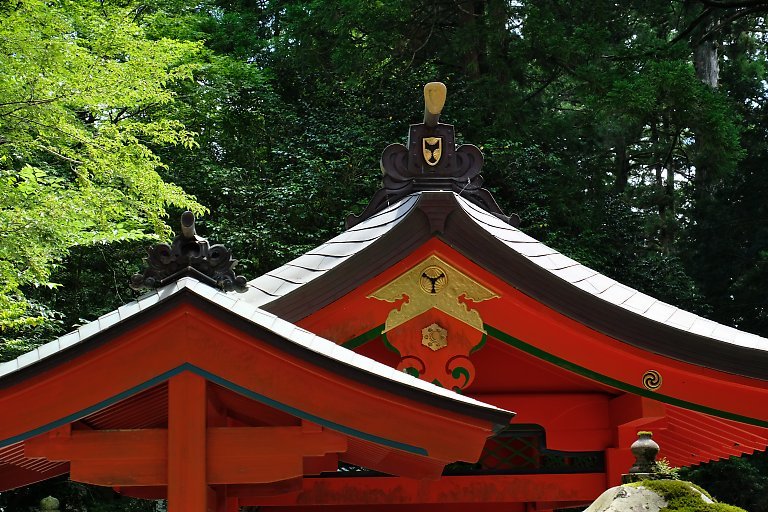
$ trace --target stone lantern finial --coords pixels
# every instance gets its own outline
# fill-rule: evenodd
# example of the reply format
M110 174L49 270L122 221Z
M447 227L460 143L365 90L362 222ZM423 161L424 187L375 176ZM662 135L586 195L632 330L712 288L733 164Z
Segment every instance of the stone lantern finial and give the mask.
M653 433L649 431L639 431L637 440L632 444L630 448L636 460L633 466L629 469L629 473L622 476L622 482L627 483L636 482L642 480L654 480L667 478L667 476L660 473L656 460L656 457L660 449L659 445L652 439Z

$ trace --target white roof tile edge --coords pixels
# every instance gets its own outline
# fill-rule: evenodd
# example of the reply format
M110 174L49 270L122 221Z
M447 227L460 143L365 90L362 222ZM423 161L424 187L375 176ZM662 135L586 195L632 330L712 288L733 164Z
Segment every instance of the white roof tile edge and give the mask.
M253 279L248 282L249 289L245 294L245 300L256 306L261 306L279 298L291 291L319 277L342 263L362 250L403 220L415 206L419 198L419 193L414 193L389 206L356 225L308 252L309 255L332 243L353 245L354 249L328 260L329 264L321 269L309 269L293 263L301 259L302 255L281 266ZM264 285L263 281L273 279L281 279L279 275L285 271L294 276L301 275L300 282L286 286L281 285L274 288ZM368 229L377 231L374 237L364 240L346 240L350 233L363 232ZM237 292L228 292L232 295L237 295Z
M45 359L71 346L88 341L107 328L134 316L183 290L188 290L201 297L225 308L235 315L276 334L290 342L342 363L395 382L455 401L481 408L504 412L508 411L432 384L360 355L333 342L312 333L231 295L217 290L191 277L183 277L174 283L150 292L136 300L91 322L85 324L78 329L26 353L11 361L0 363L0 378Z
M560 257L568 258L542 243L541 245L552 251L545 258L532 256L529 242L509 241L509 230L523 232L507 224L456 194L457 201L472 220L500 241L542 269L606 302L620 307L651 320L679 330L739 346L768 351L768 339L743 331L717 323L658 300L620 283L580 263L559 270L551 261ZM640 303L649 306L639 308L634 305ZM582 275L590 275L586 278L576 278Z

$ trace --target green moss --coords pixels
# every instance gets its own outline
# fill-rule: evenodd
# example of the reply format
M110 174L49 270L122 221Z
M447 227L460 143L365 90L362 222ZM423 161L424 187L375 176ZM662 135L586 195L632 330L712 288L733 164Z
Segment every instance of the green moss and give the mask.
M644 480L644 481L632 483L627 485L635 487L643 487L657 493L667 502L667 506L659 512L746 512L741 508L720 503L705 503L698 492L710 498L712 497L703 489L689 482L673 480Z

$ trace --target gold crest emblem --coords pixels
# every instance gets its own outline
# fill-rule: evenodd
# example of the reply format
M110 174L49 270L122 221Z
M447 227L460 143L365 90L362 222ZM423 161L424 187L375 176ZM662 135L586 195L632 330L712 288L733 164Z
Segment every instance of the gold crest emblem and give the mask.
M442 138L438 137L426 137L422 139L423 156L428 165L433 166L437 165L440 160L442 153Z
M448 331L436 323L433 323L422 330L422 344L434 351L447 347L448 343L447 339Z
M478 311L469 306L463 299L476 303L500 297L497 293L485 287L451 265L432 254L419 264L374 292L368 297L390 302L401 301L405 295L408 300L391 311L386 319L384 332L387 332L434 308L484 333L483 322Z

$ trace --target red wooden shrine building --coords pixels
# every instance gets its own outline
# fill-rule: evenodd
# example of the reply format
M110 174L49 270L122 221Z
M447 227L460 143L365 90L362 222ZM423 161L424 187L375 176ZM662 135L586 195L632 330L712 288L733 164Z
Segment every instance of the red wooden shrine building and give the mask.
M411 126L407 145L388 146L382 157L383 186L360 217L350 217L346 232L289 263L248 283L233 273L229 252L196 236L189 217L172 246L157 246L150 251L149 268L133 284L156 287L149 294L13 361L0 364L0 492L64 474L77 481L112 487L130 497L167 498L170 512L231 512L253 504L265 511L429 510L540 511L585 505L618 480L634 462L628 448L639 430L651 430L671 465L690 465L767 448L768 438L768 340L695 316L623 285L580 264L522 233L481 186L482 154L471 145L455 146L452 127L438 122L445 90L432 84L426 90L425 123Z

